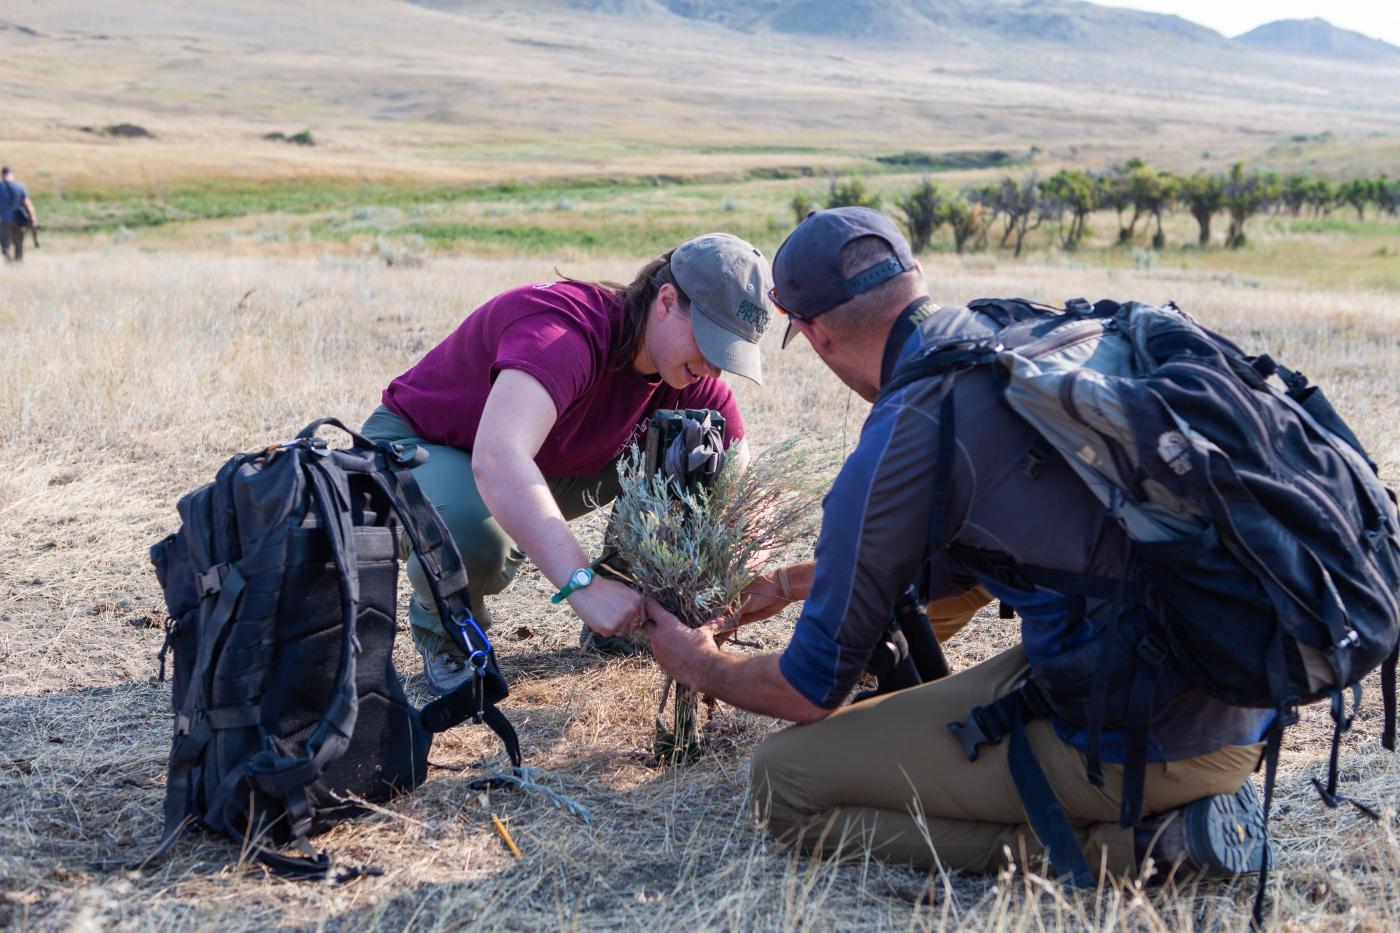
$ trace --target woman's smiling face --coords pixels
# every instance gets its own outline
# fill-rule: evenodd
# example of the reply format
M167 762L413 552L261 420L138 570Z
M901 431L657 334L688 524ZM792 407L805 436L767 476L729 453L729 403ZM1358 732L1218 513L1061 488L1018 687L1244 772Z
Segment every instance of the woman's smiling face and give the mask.
M678 292L673 285L665 284L659 290L647 319L646 330L635 363L637 370L648 375L655 373L671 387L679 389L687 387L703 377L718 377L722 371L704 358L695 339L689 308L683 305Z

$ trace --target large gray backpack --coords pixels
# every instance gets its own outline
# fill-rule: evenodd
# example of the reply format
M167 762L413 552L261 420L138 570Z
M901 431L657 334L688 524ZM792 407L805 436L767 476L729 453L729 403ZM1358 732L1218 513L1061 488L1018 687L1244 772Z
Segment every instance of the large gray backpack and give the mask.
M972 570L1030 591L1036 588L1113 601L1113 620L1090 641L1032 670L1026 693L952 727L971 757L979 744L1012 735L1014 753L1024 720L1051 713L1089 729L1088 777L1101 785L1100 736L1105 727L1125 730L1122 826L1134 825L1141 816L1150 717L1157 698L1186 681L1229 705L1275 710L1264 755L1266 820L1282 736L1303 704L1329 699L1335 724L1328 782L1314 781L1327 805L1336 807L1340 735L1350 726L1364 676L1381 666L1385 709L1384 746L1393 750L1396 729L1395 674L1400 623L1400 526L1394 498L1356 437L1315 385L1265 355L1249 356L1172 305L1075 301L1059 310L1017 300L982 300L968 307L1003 324L993 338L927 348L900 367L881 391L887 394L920 379L941 379L939 458L930 539ZM1121 577L1102 578L1020 563L1012 554L984 552L947 542L946 518L959 374L979 366L995 369L1005 403L1039 435L1044 456L1060 456L1126 531L1132 545ZM1094 879L1062 815L1034 802L1054 801L1037 764L1024 760L1017 782L1034 825L1058 869L1087 884Z
M151 548L151 557L172 619L160 665L172 649L174 730L167 776L164 832L157 856L167 850L187 826L195 825L237 841L268 868L288 876L323 878L330 859L309 846L307 839L370 804L412 789L425 780L431 736L470 719L486 724L502 738L513 766L522 764L515 731L497 705L508 693L489 641L471 617L463 561L436 510L424 497L410 469L427 455L420 449L372 443L330 418L308 424L293 440L230 458L213 481L180 499L181 528ZM404 535L422 564L446 628L475 673L456 691L417 710L408 700L393 664L399 538ZM315 433L325 423L350 432L354 446L335 450ZM277 852L287 845L299 854Z

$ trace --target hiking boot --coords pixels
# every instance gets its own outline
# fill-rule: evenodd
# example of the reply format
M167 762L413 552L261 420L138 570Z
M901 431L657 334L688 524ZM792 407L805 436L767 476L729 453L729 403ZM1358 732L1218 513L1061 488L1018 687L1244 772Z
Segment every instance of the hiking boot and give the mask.
M625 635L606 636L600 635L583 624L579 638L580 649L590 651L605 657L628 657L641 656L650 654L649 644L643 635Z
M1264 814L1261 803L1251 782L1247 781L1234 794L1209 796L1155 816L1141 824L1134 833L1140 865L1149 854L1161 867L1156 874L1161 879L1174 866L1179 866L1185 873L1209 879L1227 878L1246 873L1258 873L1267 865L1272 868L1274 857L1271 844L1266 842Z
M467 659L446 639L439 635L411 626L414 643L424 661L424 683L429 692L440 696L450 693L465 682L473 674Z

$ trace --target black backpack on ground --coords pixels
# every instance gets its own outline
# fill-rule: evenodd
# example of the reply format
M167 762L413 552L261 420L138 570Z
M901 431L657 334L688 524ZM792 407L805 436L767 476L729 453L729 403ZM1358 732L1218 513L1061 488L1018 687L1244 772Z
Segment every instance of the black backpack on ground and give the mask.
M1302 705L1329 699L1335 725L1327 783L1313 781L1329 807L1347 800L1337 793L1339 738L1351 725L1363 677L1381 666L1385 720L1382 745L1394 749L1396 722L1395 674L1400 633L1400 526L1393 493L1380 482L1375 464L1317 387L1265 355L1249 356L1175 307L1080 300L1057 310L1018 300L977 300L968 309L992 317L1002 328L991 338L929 347L901 365L882 390L886 395L916 380L941 378L939 458L929 540L971 569L1026 593L1039 586L1067 595L1112 601L1111 621L1087 643L1032 669L1024 688L950 726L972 759L980 744L1010 737L1011 765L1031 822L1057 869L1091 885L1092 874L1024 736L1024 722L1052 713L1089 730L1088 778L1102 785L1098 740L1104 727L1125 730L1122 826L1141 820L1149 722L1156 698L1185 681L1228 704L1276 711L1263 756L1267 821L1282 736ZM1061 456L1127 532L1130 543L1122 576L1105 578L1022 564L1012 556L948 544L946 522L958 376L980 366L994 369L1003 400L1037 433L1041 448L1013 456ZM1261 878L1255 918L1260 920L1267 874Z
M168 768L164 833L155 857L164 853L191 822L247 845L260 862L282 875L324 878L330 859L311 848L308 838L361 811L355 801L378 802L414 788L425 779L431 735L470 719L487 724L502 738L513 766L522 764L515 731L496 706L509 692L489 642L469 612L466 571L450 535L409 470L427 454L369 441L332 419L318 419L293 440L231 458L211 483L186 495L177 504L183 526L150 549L172 620L160 658L163 678L167 650L173 650L174 735ZM476 671L458 690L417 710L409 703L392 661L396 624L399 535L406 535L425 570L446 629ZM332 449L314 433L326 423L348 431L355 442L349 449ZM290 844L302 853L295 857L271 851Z

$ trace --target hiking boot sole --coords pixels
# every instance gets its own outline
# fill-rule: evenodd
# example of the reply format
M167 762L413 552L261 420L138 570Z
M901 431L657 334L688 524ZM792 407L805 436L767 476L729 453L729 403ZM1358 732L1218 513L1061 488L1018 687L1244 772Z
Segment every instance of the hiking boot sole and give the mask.
M1260 872L1266 865L1273 866L1273 853L1267 837L1262 806L1252 783L1248 781L1233 795L1218 795L1196 801L1186 806L1182 815L1185 821L1189 859L1209 878L1229 877L1241 874Z

